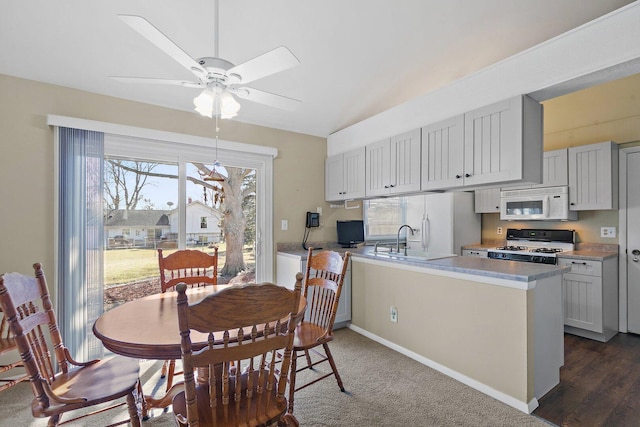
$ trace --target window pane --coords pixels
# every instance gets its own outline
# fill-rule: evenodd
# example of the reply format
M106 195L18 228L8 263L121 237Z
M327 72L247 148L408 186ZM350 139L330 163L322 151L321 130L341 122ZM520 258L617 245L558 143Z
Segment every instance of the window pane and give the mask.
M105 298L105 311L131 298L129 294L135 291L138 296L153 293L159 291L157 247L172 251L177 249L178 217L178 168L177 164L158 163L112 157L105 157L104 177L105 237L104 270Z
M367 200L364 203L365 240L396 239L398 229L405 221L406 202L404 197L395 197L393 198L387 198Z

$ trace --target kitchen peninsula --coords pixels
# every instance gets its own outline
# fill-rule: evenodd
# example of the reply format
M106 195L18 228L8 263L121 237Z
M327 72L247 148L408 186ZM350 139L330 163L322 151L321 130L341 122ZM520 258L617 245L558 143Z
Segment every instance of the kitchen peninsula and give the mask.
M458 380L524 412L531 413L538 405L537 400L559 383L559 369L564 363L564 353L561 278L566 267L513 262L470 257L450 257L424 261L386 259L365 248L354 252L352 259L352 329L401 352ZM397 311L397 323L390 321L390 306Z
M531 264L471 257L453 256L429 260L397 259L374 253L371 247L351 249L351 321L350 328L524 412L531 413L538 405L538 399L559 383L559 369L564 363L563 321L561 285L562 275L569 268L552 265ZM395 309L397 323L390 319L391 306Z

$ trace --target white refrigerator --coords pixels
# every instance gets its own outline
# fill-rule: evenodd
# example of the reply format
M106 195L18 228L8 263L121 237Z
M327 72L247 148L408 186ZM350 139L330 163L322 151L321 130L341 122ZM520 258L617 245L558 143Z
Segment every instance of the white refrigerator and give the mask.
M419 251L425 251L431 253L444 253L460 255L462 246L481 242L481 215L474 212L474 192L447 192L445 193L431 193L412 196L407 197L407 214L406 223L416 230L413 236L407 228L403 229L400 237L406 236L408 249Z

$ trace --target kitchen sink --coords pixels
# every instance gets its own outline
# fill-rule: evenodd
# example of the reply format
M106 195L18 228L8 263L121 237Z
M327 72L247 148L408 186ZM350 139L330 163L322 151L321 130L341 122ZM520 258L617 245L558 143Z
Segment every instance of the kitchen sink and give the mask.
M373 252L371 253L377 257L387 259L395 259L399 260L424 261L452 257L457 256L454 254L440 253L436 253L424 251L414 250L407 250L406 256L402 250L400 253L387 251L379 252Z

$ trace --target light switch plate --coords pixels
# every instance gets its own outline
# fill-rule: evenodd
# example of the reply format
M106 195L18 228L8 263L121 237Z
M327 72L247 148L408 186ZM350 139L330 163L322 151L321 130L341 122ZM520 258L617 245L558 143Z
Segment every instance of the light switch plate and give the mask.
M616 228L614 227L601 227L601 237L604 238L615 238L616 236Z
M281 223L281 230L284 231L288 230L288 220L282 220Z

